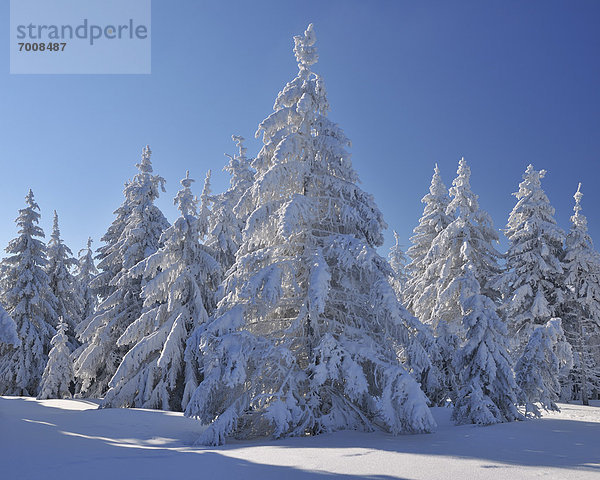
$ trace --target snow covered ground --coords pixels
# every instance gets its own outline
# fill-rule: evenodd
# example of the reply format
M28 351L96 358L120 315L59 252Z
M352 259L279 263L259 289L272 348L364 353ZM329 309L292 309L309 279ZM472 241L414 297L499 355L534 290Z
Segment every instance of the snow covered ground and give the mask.
M393 437L382 433L341 432L309 438L296 438L279 441L235 442L216 448L194 447L193 443L201 430L198 422L185 418L180 413L135 409L96 409L96 403L84 400L38 400L20 397L0 397L0 477L7 480L28 479L172 479L176 478L237 479L357 478L396 479L524 479L540 477L562 479L600 479L600 402L592 407L561 404L562 412L548 415L539 420L483 427L451 425L449 409L433 409L439 426L435 434Z

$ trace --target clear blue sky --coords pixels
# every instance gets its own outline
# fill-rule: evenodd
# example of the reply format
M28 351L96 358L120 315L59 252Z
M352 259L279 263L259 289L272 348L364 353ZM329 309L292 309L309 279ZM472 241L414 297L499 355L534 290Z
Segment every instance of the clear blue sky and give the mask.
M122 201L122 184L135 173L142 145L151 144L155 171L167 179L167 192L158 202L171 222L176 216L171 201L187 168L197 180L198 194L206 169L213 169L214 191L225 189L228 179L221 169L225 162L224 152L233 153L232 132L249 138L249 153L256 154L260 143L253 138L256 127L271 111L277 92L296 75L292 36L301 33L310 21L315 24L321 61L313 68L325 78L332 110L330 115L353 141L353 161L367 191L373 194L389 225L386 248L392 244L392 227L398 230L405 245L421 213L420 199L427 190L435 161L439 163L446 185L451 185L459 158L464 155L472 169L472 186L499 229L503 227L514 202L514 192L528 163L548 170L544 185L563 228L568 229L577 182L583 181L584 207L592 234L600 245L600 87L600 1L349 1L178 1L154 0L152 7L152 75L9 75L9 46L0 50L0 162L3 180L0 195L1 247L17 234L13 221L29 187L33 189L43 214L42 226L49 235L53 208L59 211L64 239L75 253L91 234L96 246L114 217L112 213ZM0 9L0 38L8 42L9 1L3 0Z

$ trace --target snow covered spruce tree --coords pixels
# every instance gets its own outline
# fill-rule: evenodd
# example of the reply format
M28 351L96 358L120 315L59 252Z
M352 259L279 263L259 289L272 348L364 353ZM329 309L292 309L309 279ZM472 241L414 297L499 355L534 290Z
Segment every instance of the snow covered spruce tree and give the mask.
M459 424L473 423L485 425L516 420L521 417L516 408L517 399L516 394L517 390L508 349L507 327L496 312L496 304L488 297L480 293L480 285L474 274L474 265L469 263L465 267L455 287L459 292L461 309L463 313L463 328L465 332L465 342L454 358L454 369L458 378L458 388L454 402L453 419Z
M525 416L541 417L540 407L546 410L560 411L555 402L558 400L561 388L559 380L572 366L572 354L571 348L566 338L559 318L553 318L544 325L535 327L525 348L515 367L515 374L518 391L519 404L525 408Z
M531 164L526 170L518 192L514 193L517 202L510 215L505 233L510 242L506 258L506 270L494 283L503 295L502 315L507 319L512 342L513 357L517 359L527 343L535 325L543 325L554 316L560 316L560 308L564 298L562 255L563 251L564 233L557 225L553 216L555 212L541 186L541 180L546 174L546 170L536 171Z
M209 220L210 224L205 244L214 250L224 272L235 263L235 255L242 241L242 232L245 225L246 215L239 213L247 209L241 207L237 208L239 202L252 184L254 175L249 160L246 156L247 150L243 143L245 139L237 135L231 136L238 148L238 154L233 156L227 155L230 161L224 168L231 176L229 189L225 192L212 198L213 206Z
M139 318L142 311L141 287L142 281L138 272L130 272L131 268L158 250L160 235L169 225L159 208L153 204L158 197L160 188L164 191L164 178L153 174L150 149L147 145L143 150L141 162L135 166L140 170L124 188L125 201L116 212L117 217L103 238L106 245L99 250L99 267L101 272L92 282L92 286L102 298L94 316L81 323L78 329L78 335L83 344L77 352L77 357L74 364L75 374L82 384L82 392L90 396L103 396L111 379L128 349L124 346L117 346L117 341L132 322Z
M436 287L426 276L427 267L434 258L428 254L434 240L440 232L446 228L454 218L446 213L450 201L448 190L442 180L439 169L436 163L428 194L423 197L421 202L425 204L423 214L419 221L419 225L413 230L414 234L410 239L412 244L406 252L411 260L406 267L408 274L406 285L404 290L403 299L408 309L424 323L432 324L432 320L430 316L437 297L434 293Z
M48 356L48 361L43 374L37 399L62 398L69 398L72 396L69 388L74 377L73 374L72 362L70 356L70 349L68 345L69 339L67 335L68 324L61 319L58 328L57 334L52 338L51 343L52 347Z
M44 270L46 263L46 247L40 238L45 236L38 224L40 219L39 207L35 201L33 193L30 189L26 199L26 208L19 210L17 221L19 236L10 241L6 249L8 256L3 260L4 284L7 289L2 299L8 313L15 322L20 343L16 348L0 344L0 395L36 395L40 380L46 364L50 347L50 341L55 332L55 327L58 322L56 311L57 301L51 290L48 276Z
M133 345L127 353L109 384L110 388L101 406L108 407L124 406L129 407L156 408L181 411L186 406L190 396L199 384L199 370L192 354L184 361L186 342L194 329L208 320L208 314L214 307L213 298L220 275L220 265L211 254L211 250L200 243L207 230L207 210L201 207L205 214L197 218L197 199L192 195L191 188L192 180L188 173L181 183L183 187L174 199L182 215L165 231L161 239L162 248L135 266L132 272L143 277L142 297L144 301L144 311L138 319L131 323L117 342L118 347Z
M434 425L425 396L396 358L404 309L400 307L386 277L391 273L388 263L374 251L382 242L383 219L371 196L359 189L346 146L350 143L340 128L326 117L328 106L323 80L310 69L317 60L314 29L310 24L303 35L294 37L299 73L278 95L272 114L260 124L257 134L262 132L264 145L254 163L257 178L249 192L251 209L241 247L225 281L225 295L214 318L200 333L204 378L186 408L186 415L198 418L208 426L199 441L210 444L222 444L227 436L245 437L307 435L347 428L370 430L379 426L394 433L430 431Z
M414 305L416 313L432 325L436 336L436 342L442 362L438 367L445 377L445 391L442 397L436 400L441 404L449 397L454 400L456 393L460 387L458 374L455 370L453 360L455 353L467 338L466 333L472 327L471 323L480 317L477 309L485 309L485 315L492 315L488 311L490 307L487 301L470 299L476 294L494 298L494 292L487 288L488 279L498 274L500 270L497 260L500 255L492 244L498 240L498 236L487 213L479 208L477 195L472 192L470 184L470 169L464 158L460 160L457 175L450 190L451 201L448 205L446 212L449 218L455 218L434 238L424 261L427 267L419 282L427 288ZM476 312L470 316L471 320L465 325L463 319L469 315L472 310Z
M391 247L388 257L390 265L393 271L393 275L391 279L391 283L397 294L398 300L403 301L403 294L407 281L406 266L408 260L405 254L402 250L402 247L399 242L399 234L394 230L395 245Z
M75 337L75 330L81 319L82 303L75 279L71 271L78 262L73 258L71 250L64 243L60 236L60 232L58 220L58 214L54 210L53 226L53 230L47 246L47 259L46 272L48 276L51 290L57 300L56 309L56 313L67 325L65 332L69 339L69 347L72 351L78 346L78 342Z
M90 347L90 341L93 337L94 330L86 332L87 340L82 340L82 335L96 316L98 304L107 299L116 291L116 286L113 282L118 276L123 268L122 258L117 247L126 225L126 221L132 212L133 206L126 193L130 190L131 180L127 180L124 186L125 200L114 213L116 217L101 240L104 244L98 248L96 257L99 271L91 280L89 286L90 293L97 298L96 307L91 315L82 316L82 320L75 331L82 344L73 354L74 362L74 369L78 391L85 383L84 392L88 389L88 396L101 396L106 388L105 384L93 393L89 391L90 384L95 378L90 374L79 374L83 351ZM101 356L94 356L90 359L97 359L96 367L101 368ZM87 371L92 372L95 367L88 362ZM111 308L106 304L105 309Z
M412 313L416 315L423 324L415 338L420 340L420 344L427 354L429 367L422 371L427 373L427 378L419 378L421 385L431 402L435 405L445 405L450 388L445 384L448 380L448 366L451 362L451 358L443 358L441 352L448 352L457 345L447 345L442 349L438 344L438 340L433 337L433 330L434 324L431 313L437 299L436 285L427 275L428 266L434 261L435 255L428 255L434 239L453 221L453 216L445 213L450 202L448 191L441 178L440 171L436 163L428 194L423 197L421 201L425 204L424 210L418 226L413 230L414 234L411 238L411 245L407 252L411 260L405 267L405 271L408 275L402 293L402 299ZM416 360L419 356L416 351L410 355L413 359L411 363L418 365ZM440 340L447 340L449 336L441 335ZM443 324L437 334L439 335L444 326Z
M75 276L76 284L82 304L81 313L81 319L84 320L90 317L95 311L96 306L98 302L98 297L96 293L92 288L91 284L93 279L98 275L98 271L94 263L92 248L91 249L92 241L91 236L87 242L87 247L79 251L77 265L77 272Z
M568 289L565 303L563 307L563 323L565 332L573 350L574 364L569 379L565 383L567 398L582 400L584 405L588 405L591 391L600 392L600 367L594 354L594 349L599 347L591 342L600 337L600 256L593 246L592 240L587 229L587 220L581 212L581 200L583 196L580 183L578 189L574 196L575 200L574 214L571 218L572 226L567 238L563 262L565 271L565 283Z
M0 344L10 345L14 347L18 346L20 342L17 332L15 323L12 319L6 312L0 304Z

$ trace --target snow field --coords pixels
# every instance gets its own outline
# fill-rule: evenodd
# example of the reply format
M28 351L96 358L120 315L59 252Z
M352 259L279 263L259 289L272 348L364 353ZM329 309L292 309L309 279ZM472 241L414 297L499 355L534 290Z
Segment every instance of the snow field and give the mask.
M487 427L454 426L450 419L451 409L434 408L433 413L438 425L437 432L430 434L392 436L387 434L346 431L312 437L265 441L243 442L232 440L227 446L207 448L192 445L204 428L198 422L173 412L137 409L96 409L97 403L86 400L37 400L26 397L0 397L0 462L5 480L38 479L162 479L168 478L247 479L366 478L389 479L530 479L542 477L556 479L597 479L600 472L600 401L591 407L560 403L561 412L549 414L538 420L499 424Z

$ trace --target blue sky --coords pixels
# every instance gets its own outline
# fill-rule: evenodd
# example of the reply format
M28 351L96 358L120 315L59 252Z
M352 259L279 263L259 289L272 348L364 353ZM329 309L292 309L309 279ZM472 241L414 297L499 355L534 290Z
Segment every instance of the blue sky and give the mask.
M472 186L499 229L505 225L520 178L528 163L549 170L543 185L557 211L558 224L568 230L577 182L583 181L583 206L593 236L600 242L599 184L600 126L600 3L595 1L350 1L163 1L152 3L152 75L9 75L9 47L0 50L0 163L3 181L0 193L0 244L3 248L17 233L13 221L29 187L33 189L43 213L42 226L49 235L53 208L59 212L64 239L75 253L90 235L99 243L122 199L122 184L135 173L142 145L151 144L155 172L167 178L167 190L158 203L171 222L177 216L171 201L187 168L197 180L197 194L206 170L212 169L214 192L227 187L224 152L233 153L232 132L247 137L249 153L257 154L260 144L253 136L257 126L271 111L277 92L296 75L292 36L301 33L310 21L315 24L321 61L313 68L324 77L332 108L330 115L353 141L353 161L367 191L373 194L389 225L385 247L392 245L392 227L398 230L405 245L421 213L420 199L427 190L436 161L448 186L455 175L458 160L464 155L472 169ZM8 39L9 1L1 1L0 38Z

